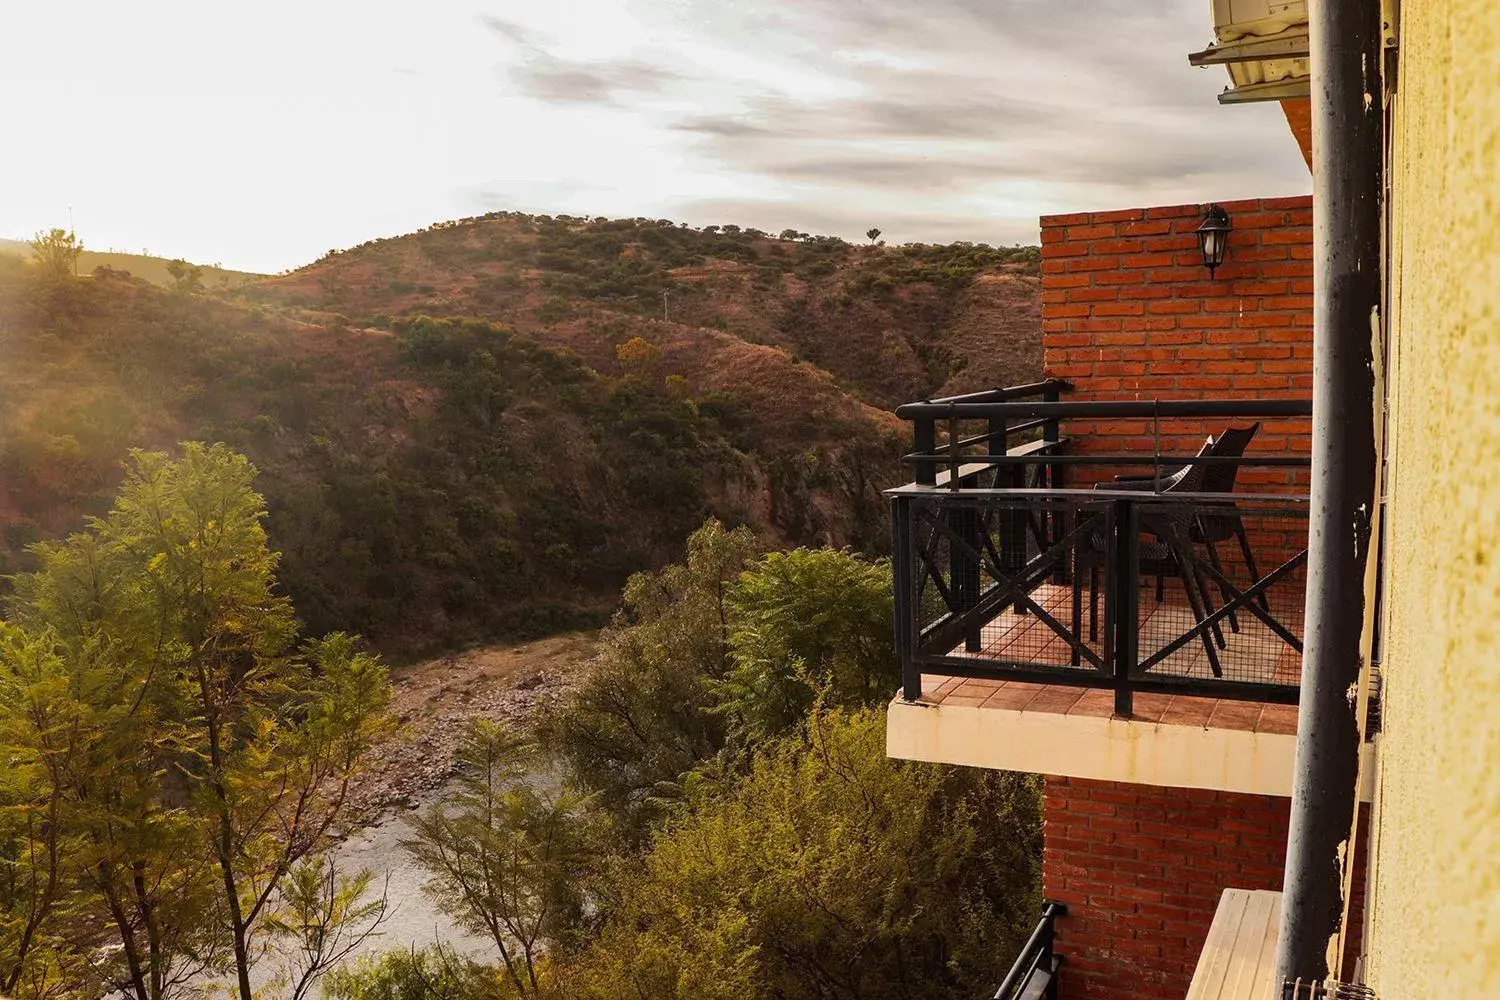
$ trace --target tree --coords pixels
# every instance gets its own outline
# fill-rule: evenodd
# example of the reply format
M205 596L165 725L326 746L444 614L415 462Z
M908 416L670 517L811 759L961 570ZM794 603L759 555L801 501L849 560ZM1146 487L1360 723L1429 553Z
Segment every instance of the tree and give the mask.
M187 296L199 293L203 288L203 269L199 266L191 264L181 259L173 259L166 264L166 269L173 280L172 292L179 295Z
M71 229L53 228L44 232L38 232L29 242L34 262L41 267L44 275L51 280L60 280L76 275L77 260L84 248L83 244Z
M867 231L866 235L872 244L876 243L882 232L879 228L873 228L873 227Z
M424 888L436 903L464 926L490 938L498 952L504 977L518 996L535 996L544 988L543 960L565 948L584 915L583 881L597 863L599 843L587 796L566 785L554 794L536 789L541 762L534 744L491 722L474 720L456 754L460 791L449 801L436 804L412 823L414 835L401 843L431 878Z
M803 731L770 744L732 791L693 802L661 830L645 857L615 870L609 919L594 944L566 968L567 995L592 1000L719 998L726 1000L804 996L833 998L964 997L993 989L1029 929L1038 899L1040 835L1038 786L1035 777L892 760L885 755L883 711L814 713Z
M889 632L893 614L891 573L888 562L868 562L844 550L804 549L769 554L749 566L727 594L732 665L724 680L710 683L722 702L718 710L730 714L736 729L754 740L778 734L803 719L820 693L828 705L857 708L887 700L899 685L899 664L891 649Z
M256 470L226 447L186 444L176 462L161 453L134 452L115 507L83 533L32 548L41 568L17 578L9 625L54 643L56 652L20 713L5 703L12 744L39 748L50 731L68 734L71 766L54 777L78 838L89 890L118 939L121 967L112 987L137 1000L158 1000L181 993L199 971L233 970L242 1000L251 1000L249 969L294 867L325 852L346 816L349 787L392 726L386 670L339 633L299 647L291 607L275 588L276 555L266 545L264 500L250 488ZM61 731L38 710L44 694L67 721Z
M710 711L715 701L707 683L725 675L730 665L728 590L746 563L759 550L754 534L744 527L729 532L712 520L688 537L686 562L630 577L623 594L623 607L601 639L599 655L573 698L560 710L542 720L539 733L545 745L564 762L584 787L598 794L600 804L614 816L627 839L643 837L648 820L660 810L659 795L669 793L682 774L724 747L726 720Z
M303 1000L317 981L348 958L375 934L387 915L389 899L384 889L378 898L366 898L374 873L364 869L352 875L340 874L332 852L298 862L278 888L279 906L267 922L267 931L292 945L292 954L279 984L290 1000Z
M497 985L490 970L455 954L451 949L441 944L431 949L395 949L375 958L366 958L333 971L324 983L325 996L330 1000L490 1000L495 994Z
M616 347L616 354L626 374L642 378L649 378L661 354L660 347L640 337L633 337Z

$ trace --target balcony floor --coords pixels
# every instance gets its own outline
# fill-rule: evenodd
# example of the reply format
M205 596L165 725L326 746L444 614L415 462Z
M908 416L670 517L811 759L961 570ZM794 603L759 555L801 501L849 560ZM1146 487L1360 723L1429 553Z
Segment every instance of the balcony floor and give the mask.
M1060 684L1046 684L926 675L923 680L922 704L941 706L970 707L1092 718L1112 718L1114 711L1113 691ZM1190 696L1135 692L1131 721L1291 736L1296 733L1298 706Z
M1296 685L1300 677L1301 655L1253 614L1241 609L1236 612L1239 630L1234 632L1226 618L1219 623L1226 647L1216 651L1225 680ZM948 655L961 658L1001 660L1053 667L1069 666L1070 645L1037 616L1008 609L981 629L981 650L968 653L961 644ZM1166 581L1162 602L1156 602L1153 582L1142 580L1140 594L1138 652L1146 658L1191 629L1196 623L1180 581ZM1213 677L1204 643L1196 637L1150 668L1150 674L1203 678ZM1071 623L1072 587L1046 582L1031 592L1031 598L1066 627ZM1271 592L1269 614L1300 639L1302 634L1301 593L1281 594ZM1083 592L1082 637L1089 638L1087 587ZM1102 641L1090 641L1089 648L1102 655ZM1104 629L1101 595L1099 613L1099 637Z

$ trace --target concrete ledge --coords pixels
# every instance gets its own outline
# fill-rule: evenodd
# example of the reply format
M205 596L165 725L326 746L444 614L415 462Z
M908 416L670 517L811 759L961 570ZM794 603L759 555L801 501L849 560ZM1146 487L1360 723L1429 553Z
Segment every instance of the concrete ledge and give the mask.
M898 697L890 705L887 724L887 754L895 758L1100 780L1290 797L1296 735L1107 717L923 702L907 702ZM1369 801L1373 782L1367 780L1360 799ZM1374 767L1366 766L1365 775L1373 775Z

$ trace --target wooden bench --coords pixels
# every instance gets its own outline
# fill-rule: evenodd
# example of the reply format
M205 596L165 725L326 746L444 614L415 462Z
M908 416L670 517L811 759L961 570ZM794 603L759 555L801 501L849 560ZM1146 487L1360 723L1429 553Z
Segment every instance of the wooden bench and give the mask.
M1279 892L1228 888L1222 894L1185 1000L1276 1000L1275 958L1283 895Z

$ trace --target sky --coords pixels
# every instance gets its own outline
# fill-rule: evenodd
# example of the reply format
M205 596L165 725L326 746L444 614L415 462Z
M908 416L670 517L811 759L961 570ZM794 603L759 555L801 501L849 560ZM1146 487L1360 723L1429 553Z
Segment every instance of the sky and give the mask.
M609 217L637 216L858 237L875 225L888 241L1035 243L1039 214L1308 192L1309 176L1276 104L1218 107L1223 70L1189 68L1186 55L1211 41L1210 3L1199 0L350 0L0 2L0 236L20 237L71 220L89 248L140 251L267 273L301 266L329 250L414 230L435 221L503 210Z

